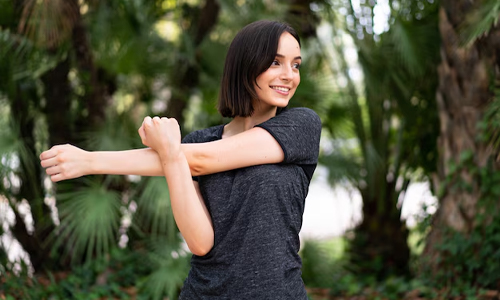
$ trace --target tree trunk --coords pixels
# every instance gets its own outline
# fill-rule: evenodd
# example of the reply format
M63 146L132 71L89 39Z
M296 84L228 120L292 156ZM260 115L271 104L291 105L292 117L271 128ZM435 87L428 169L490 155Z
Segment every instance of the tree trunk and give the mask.
M175 73L172 83L174 87L174 91L168 105L165 115L176 119L181 125L184 124L184 118L183 113L187 105L190 94L192 89L198 86L200 73L198 63L202 55L196 50L196 63L194 64L184 61L179 61L175 69L182 71L179 73ZM191 33L191 38L195 50L210 32L215 25L219 16L220 6L216 0L207 0L199 12L194 14L200 17L185 23L194 25L187 31Z
M95 128L101 125L104 121L106 110L109 104L109 99L116 89L114 78L107 78L104 70L96 67L88 39L87 32L80 10L79 5L77 0L68 0L75 13L76 18L71 37L72 47L75 54L76 62L79 72L79 77L82 82L82 86L86 88L82 101L87 111L86 122L78 122L79 127L78 131Z
M439 158L438 163L438 171L433 178L434 189L443 191L439 196L439 207L433 218L431 230L427 238L424 256L429 258L431 269L435 270L439 267L438 262L439 251L434 246L445 238L445 232L450 229L467 234L475 227L475 217L478 212L478 202L481 197L481 187L477 177L472 174L472 169L485 167L488 162L494 161L494 154L490 145L477 139L480 134L478 123L482 120L485 109L494 96L490 83L500 81L500 29L498 25L490 30L488 35L480 38L468 47L459 47L458 27L473 8L473 2L466 0L445 0L441 1L439 28L442 39L441 54L442 61L438 67L439 83L436 97L438 105L440 124L440 135L438 139ZM463 153L467 153L471 156L470 165L458 170L457 174L453 174L456 166L463 162ZM451 185L458 182L466 183L468 188L453 189ZM500 168L497 161L493 168Z
M46 116L49 135L49 147L54 145L68 143L74 143L71 134L74 130L71 130L72 118L70 111L71 111L71 89L68 77L70 66L69 59L67 58L63 61L62 61L51 70L42 75L41 79L44 85L44 97L46 101L46 104L43 111Z
M363 200L363 218L360 224L355 227L354 234L348 249L351 264L354 272L360 274L370 274L380 280L392 275L405 276L409 275L409 267L410 251L407 243L408 235L408 231L405 221L401 219L401 212L397 205L397 199L400 193L395 191L395 182L383 182L378 187L378 192L375 196L371 196L367 189L360 189ZM381 177L385 180L385 176ZM383 207L381 210L381 203Z

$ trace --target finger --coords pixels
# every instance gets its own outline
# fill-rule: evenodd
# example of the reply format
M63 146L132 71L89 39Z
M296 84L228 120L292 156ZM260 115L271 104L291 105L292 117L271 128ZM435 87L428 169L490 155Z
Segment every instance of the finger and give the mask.
M148 116L144 119L143 126L144 127L150 127L152 123L152 118Z
M157 116L156 116L154 117L153 118L153 122L158 123L159 123L161 119Z
M50 176L57 174L60 174L61 172L61 168L57 166L54 166L46 169L46 174Z
M58 153L58 152L57 148L52 147L51 149L45 151L40 154L40 160L44 160L49 159L56 156Z
M145 137L145 131L144 126L141 126L138 130L138 134L140 135L141 139Z
M61 181L65 179L63 175L61 174L56 174L51 176L50 177L51 181L53 182L57 182Z
M168 120L174 124L178 125L178 123L176 119L175 118L171 118Z
M41 162L41 166L44 168L46 168L57 165L57 159L55 156L47 159L43 159Z

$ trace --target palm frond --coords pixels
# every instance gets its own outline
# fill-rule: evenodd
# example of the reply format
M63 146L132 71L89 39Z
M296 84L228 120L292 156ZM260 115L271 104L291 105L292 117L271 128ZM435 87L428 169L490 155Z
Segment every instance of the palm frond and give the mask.
M492 101L489 105L486 110L482 121L478 125L481 131L481 133L479 137L481 141L491 144L495 150L497 154L500 153L500 86L495 88L495 96Z
M116 239L121 216L120 207L120 197L116 192L108 190L99 183L90 179L84 179L85 187L75 191L69 191L60 193L58 199L58 210L60 218L60 226L56 233L56 244L65 244L66 249L73 259L80 259L85 257L88 262L94 255L99 256L109 253L110 249L116 245L118 239ZM72 183L66 183L67 186Z
M44 0L40 1L34 0L24 0L22 15L19 24L19 31L28 37L38 45L43 48L52 48L56 47L70 37L74 26L77 21L80 9L78 5L72 5L73 1L57 0Z
M351 121L350 110L345 104L336 102L332 102L326 110L326 115L322 120L324 128L328 130L330 135L334 138L338 138L343 137L349 138L353 136L352 127L350 121Z
M31 39L37 45L43 48L55 48L71 36L72 29L77 21L79 13L79 9L78 5L72 5L73 1L59 0L24 0L22 14L18 30Z
M0 30L0 92L3 91L7 94L11 94L12 83L22 80L29 79L38 78L48 70L54 67L60 60L65 58L66 53L62 50L54 55L47 55L44 51L39 49L28 39L20 35L13 33L8 30Z
M133 121L129 114L124 113L120 115L116 113L108 113L106 117L105 122L102 127L91 132L87 132L83 134L85 138L85 146L89 149L100 151L113 151L131 149L142 146L137 132L138 125Z
M168 239L155 238L146 243L149 250L147 254L145 263L149 264L154 271L146 277L145 281L141 283L140 288L146 294L153 299L163 299L166 295L170 299L175 299L177 296L177 291L180 290L189 270L189 255L179 247L179 243L172 244Z
M394 46L396 56L395 59L401 60L401 62L410 73L416 76L421 76L424 72L424 68L425 64L421 63L425 61L425 53L421 48L426 45L421 42L425 37L418 26L415 26L408 21L403 20L400 18L396 18L395 21L390 30L392 42Z
M500 16L500 1L496 0L484 0L475 2L475 9L472 9L463 22L459 27L460 41L461 46L468 46L474 43L477 39L486 34L493 26L497 24Z
M329 173L328 178L331 185L333 186L346 180L357 183L360 178L361 170L361 166L358 162L361 158L355 156L352 151L344 151L339 149L335 149L332 153L326 155L322 155L318 162L328 168Z
M95 13L89 16L89 23L90 41L94 50L96 63L112 74L137 74L147 78L159 75L164 75L173 65L176 49L174 44L161 38L155 26L158 17L150 13L149 3L142 1L118 1L118 3L101 1Z
M142 191L138 199L138 206L137 211L134 216L135 222L140 227L150 232L154 235L163 235L168 237L172 242L175 240L177 233L177 229L171 208L170 197L168 189L168 186L164 177L151 177L144 181L144 185L141 189Z

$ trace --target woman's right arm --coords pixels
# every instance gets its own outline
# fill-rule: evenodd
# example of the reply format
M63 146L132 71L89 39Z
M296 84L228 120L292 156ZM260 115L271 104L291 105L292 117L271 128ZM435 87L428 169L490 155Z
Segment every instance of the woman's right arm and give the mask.
M149 148L119 151L86 151L72 145L66 144L64 145L57 145L44 152L40 155L41 163L42 167L46 168L46 172L51 178L53 182L70 179L92 174L132 175L151 176L164 176L162 166L157 152Z

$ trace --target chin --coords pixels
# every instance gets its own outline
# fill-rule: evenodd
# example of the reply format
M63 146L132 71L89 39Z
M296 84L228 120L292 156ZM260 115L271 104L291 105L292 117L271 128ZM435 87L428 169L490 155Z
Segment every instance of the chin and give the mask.
M284 107L288 106L290 100L281 100L283 101L279 101L276 103L276 107L280 108L284 108Z

